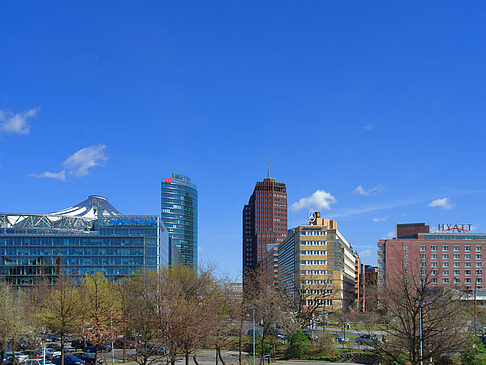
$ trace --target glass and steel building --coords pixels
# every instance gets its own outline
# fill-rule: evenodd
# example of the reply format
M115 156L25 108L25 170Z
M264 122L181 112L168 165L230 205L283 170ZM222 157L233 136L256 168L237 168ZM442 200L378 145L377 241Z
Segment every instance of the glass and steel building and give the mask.
M181 259L181 263L192 268L197 269L197 255L198 251L197 244L198 199L197 188L188 177L177 173L173 173L171 178L165 178L161 184L161 218L167 229L171 238L180 251Z
M110 279L117 279L128 275L140 269L156 270L165 265L177 264L180 257L176 247L172 244L166 229L158 216L123 215L114 208L105 197L92 195L88 199L73 207L58 212L46 214L0 214L0 275L8 282L15 286L29 286L41 281L54 282L61 272L70 276L76 280L88 273L102 271Z

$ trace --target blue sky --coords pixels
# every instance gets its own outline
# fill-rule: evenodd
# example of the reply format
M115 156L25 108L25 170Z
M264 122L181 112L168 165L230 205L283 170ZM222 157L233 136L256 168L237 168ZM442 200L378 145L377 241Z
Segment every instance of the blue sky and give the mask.
M160 214L160 180L175 171L188 175L198 185L200 262L216 264L219 271L237 279L241 270L241 212L257 181L266 177L266 158L270 157L270 176L287 183L289 207L304 197L299 210L289 209L289 227L305 223L308 210L319 207L323 216L337 219L340 230L361 254L365 263L376 264L376 241L394 231L396 223L425 222L433 226L442 223L472 223L477 232L486 232L484 205L486 198L485 146L486 84L486 4L482 2L398 2L250 1L162 2L158 1L44 2L17 1L0 3L0 212L49 212L65 208L93 194L106 195L117 209L126 214Z

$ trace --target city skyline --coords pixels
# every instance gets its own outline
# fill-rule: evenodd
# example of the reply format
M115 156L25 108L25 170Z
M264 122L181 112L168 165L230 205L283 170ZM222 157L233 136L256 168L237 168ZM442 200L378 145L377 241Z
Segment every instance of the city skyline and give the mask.
M198 257L201 265L216 264L219 273L241 280L242 210L256 183L267 176L267 155L270 161L270 177L287 184L288 229L306 223L308 210L319 210L322 217L336 220L342 233L359 253L363 263L376 266L376 242L394 234L396 223L424 222L433 228L440 224L471 224L473 232L486 232L481 202L486 199L484 155L486 76L484 71L486 26L482 18L486 5L480 1L463 4L443 2L396 4L356 4L346 7L341 4L230 4L218 1L210 4L105 3L102 9L89 2L80 4L35 4L1 3L0 8L0 36L5 56L0 59L0 174L0 212L52 213L94 194L108 197L122 213L160 215L160 181L174 170L190 177L199 189Z

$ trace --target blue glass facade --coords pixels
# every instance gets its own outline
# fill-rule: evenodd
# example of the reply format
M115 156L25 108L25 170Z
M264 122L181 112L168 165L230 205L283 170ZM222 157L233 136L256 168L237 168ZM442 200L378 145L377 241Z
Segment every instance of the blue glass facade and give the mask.
M84 220L81 225L77 221L74 229L66 229L52 228L52 221L56 224L66 218L52 215L0 215L0 275L14 286L29 286L41 280L54 281L61 270L76 280L88 273L102 271L110 279L116 279L130 274L140 269L156 270L162 266L170 264L169 251L176 249L171 247L168 233L158 216L131 216L101 217L88 222L83 218L68 218L72 221ZM30 219L30 224L20 224ZM78 229L82 225L85 229Z
M182 264L192 268L197 269L197 231L198 209L198 200L197 187L192 183L189 178L180 174L173 173L171 178L165 178L161 185L161 218L167 229L174 243L179 250Z

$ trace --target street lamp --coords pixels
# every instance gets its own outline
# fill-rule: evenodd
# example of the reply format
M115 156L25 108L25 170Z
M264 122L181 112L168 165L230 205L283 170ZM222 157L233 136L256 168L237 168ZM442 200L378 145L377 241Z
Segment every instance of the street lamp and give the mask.
M256 348L255 341L255 305L252 306L253 316L253 329L252 333L253 335L253 365L255 365Z
M477 275L477 268L475 268L475 277L474 296L474 336L476 336L477 328L477 312L476 308L477 298ZM483 266L486 262L486 261L483 261L480 267L481 273L482 271Z

